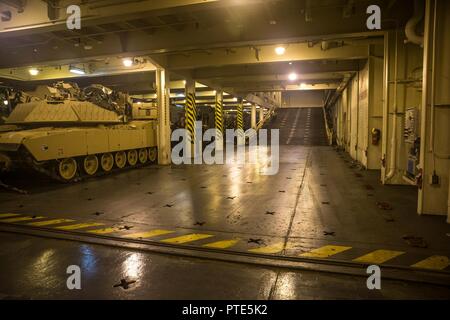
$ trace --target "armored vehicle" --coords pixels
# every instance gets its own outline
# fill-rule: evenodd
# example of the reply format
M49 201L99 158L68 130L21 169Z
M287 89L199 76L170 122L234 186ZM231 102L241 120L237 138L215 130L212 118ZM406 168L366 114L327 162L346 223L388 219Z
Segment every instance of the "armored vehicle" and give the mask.
M64 182L75 181L88 177L155 162L157 158L157 146L156 129L157 123L156 104L131 104L128 97L100 85L94 85L81 90L74 84L58 83L53 86L41 86L33 93L34 101L17 104L5 121L5 125L0 126L0 172L26 167L36 170Z

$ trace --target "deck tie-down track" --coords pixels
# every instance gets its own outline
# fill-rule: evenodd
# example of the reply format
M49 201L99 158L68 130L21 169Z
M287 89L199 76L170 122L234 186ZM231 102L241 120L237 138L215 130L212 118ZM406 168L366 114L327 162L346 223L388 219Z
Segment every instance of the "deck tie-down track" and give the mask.
M179 228L148 227L141 230L137 230L109 222L63 218L58 218L41 215L30 215L15 213L0 213L0 225L7 225L20 227L26 229L41 230L57 232L70 232L79 235L127 241L139 240L153 245L176 246L182 246L193 249L212 250L222 250L257 255L265 255L295 257L310 260L326 260L368 265L372 264L405 267L420 270L436 271L450 273L450 260L447 255L418 253L411 251L404 251L387 247L371 248L356 247L330 241L329 244L307 249L298 247L293 239L286 242L284 238L274 238L254 237L247 235L237 235L217 232Z

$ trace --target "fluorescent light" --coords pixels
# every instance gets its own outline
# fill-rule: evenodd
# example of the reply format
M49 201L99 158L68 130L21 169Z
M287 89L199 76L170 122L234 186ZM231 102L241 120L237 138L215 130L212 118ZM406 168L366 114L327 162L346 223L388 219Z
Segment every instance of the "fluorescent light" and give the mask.
M29 71L30 75L35 76L39 74L39 70L35 68L30 68Z
M279 46L275 48L275 51L277 55L282 55L284 54L286 49L282 46Z
M133 64L133 59L129 58L124 58L123 57L122 62L125 67L131 67Z
M293 72L288 75L288 79L291 81L295 81L297 78L297 74Z
M70 66L69 69L70 72L76 74L80 75L84 75L85 73L84 69L73 66Z

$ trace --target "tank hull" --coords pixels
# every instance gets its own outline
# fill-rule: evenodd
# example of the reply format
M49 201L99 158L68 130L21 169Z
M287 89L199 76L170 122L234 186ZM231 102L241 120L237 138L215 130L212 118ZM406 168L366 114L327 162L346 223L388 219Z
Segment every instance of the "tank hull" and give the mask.
M18 129L10 131L0 132L0 171L5 171L26 166L40 171L60 180L77 180L83 176L83 172L89 169L83 170L83 161L88 156L95 156L99 162L103 155L113 155L124 152L127 157L127 165L136 165L149 163L155 160L153 155L147 154L146 161L142 161L144 156L142 150L150 150L154 153L157 146L156 120L136 120L121 124L98 125L94 126L45 127ZM74 177L70 175L61 177L58 171L58 165L66 159L74 159L77 163L77 173ZM114 163L115 167L124 168L123 163ZM140 157L138 163L134 162L136 152ZM101 173L101 165L94 173Z

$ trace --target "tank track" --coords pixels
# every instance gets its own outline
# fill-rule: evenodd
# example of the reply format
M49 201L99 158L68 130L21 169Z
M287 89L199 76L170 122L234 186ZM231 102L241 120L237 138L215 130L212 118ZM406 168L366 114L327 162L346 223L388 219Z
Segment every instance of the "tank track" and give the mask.
M52 179L62 183L74 183L89 179L91 179L109 175L130 170L149 166L156 164L148 159L148 162L144 164L138 163L133 166L127 165L123 168L119 168L115 167L108 172L102 171L100 167L94 175L89 175L83 172L81 164L81 159L84 157L79 157L73 158L76 160L78 169L75 177L70 180L66 180L59 176L57 172L57 166L58 160L51 160L40 163L32 159L29 154L26 159L26 163L34 170Z

